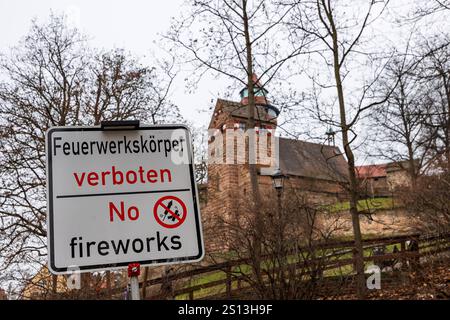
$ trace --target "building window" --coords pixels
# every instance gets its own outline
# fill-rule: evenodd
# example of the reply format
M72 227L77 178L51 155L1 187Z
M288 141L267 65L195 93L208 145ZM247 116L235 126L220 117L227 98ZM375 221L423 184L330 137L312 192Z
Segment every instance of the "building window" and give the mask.
M266 110L269 116L273 118L276 118L277 116L277 115L276 111L270 108L266 108Z
M265 94L265 93L263 89L258 89L255 93L254 95L257 96L263 96L264 98Z
M241 98L248 97L248 89L246 88L242 90L241 93Z

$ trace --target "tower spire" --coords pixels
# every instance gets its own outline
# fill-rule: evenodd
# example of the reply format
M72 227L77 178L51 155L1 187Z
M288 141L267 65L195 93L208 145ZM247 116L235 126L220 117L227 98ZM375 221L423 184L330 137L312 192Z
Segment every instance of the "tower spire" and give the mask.
M331 126L329 126L326 132L327 140L329 146L331 145L335 146L335 134L337 133L332 130Z

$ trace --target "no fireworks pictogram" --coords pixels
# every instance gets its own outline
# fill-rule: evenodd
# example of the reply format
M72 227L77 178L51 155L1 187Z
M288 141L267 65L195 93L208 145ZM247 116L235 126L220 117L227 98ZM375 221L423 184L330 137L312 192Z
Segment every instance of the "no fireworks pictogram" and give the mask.
M185 221L187 213L187 208L183 201L177 197L173 196L165 196L156 201L153 210L154 216L157 222L162 226L166 228L175 228L181 225Z

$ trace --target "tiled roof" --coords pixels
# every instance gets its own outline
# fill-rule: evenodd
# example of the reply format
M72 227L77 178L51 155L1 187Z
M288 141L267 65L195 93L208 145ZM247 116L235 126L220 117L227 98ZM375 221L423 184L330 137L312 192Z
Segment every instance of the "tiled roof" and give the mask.
M239 102L231 101L230 100L218 99L215 107L213 116L210 123L209 128L214 128L213 122L215 118L215 114L219 112L225 113L231 117L235 117L240 118L244 121L248 118L248 106L244 105ZM269 122L275 119L268 114L263 106L257 105L255 109L255 120L257 120Z
M289 175L344 182L348 181L348 174L347 163L343 155L337 147L297 140L283 138L279 138L280 169L285 174ZM210 123L209 128L213 128L217 125L213 121L219 113L224 113L233 117L241 118L245 121L247 117L247 106L240 104L242 103L222 99L218 99L216 105L213 116ZM271 119L263 106L256 106L255 119L269 122Z
M279 138L280 169L285 174L320 179L345 182L348 181L348 173L347 164L345 159L340 151L337 147L297 140L283 138Z
M380 164L378 165L369 165L359 166L355 167L356 173L358 178L362 179L366 178L385 177L386 175L386 169L387 165L385 164Z

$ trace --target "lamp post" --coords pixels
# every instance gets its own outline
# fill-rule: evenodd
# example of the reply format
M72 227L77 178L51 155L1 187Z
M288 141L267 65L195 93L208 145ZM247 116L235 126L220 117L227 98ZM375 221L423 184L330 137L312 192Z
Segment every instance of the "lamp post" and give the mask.
M281 192L281 191L283 188L284 180L285 176L284 176L279 168L275 170L275 171L272 175L272 179L273 185L276 190Z
M279 168L275 170L276 171L272 174L272 178L273 186L277 192L278 204L278 211L279 217L281 214L281 198L282 192L284 185L284 181L285 177L282 173L280 169Z
M277 193L277 208L278 214L277 216L278 220L274 226L277 230L276 243L276 255L281 254L282 250L283 227L282 218L283 215L282 212L281 198L283 189L285 176L284 176L281 171L279 167L272 175L272 179L273 185Z

